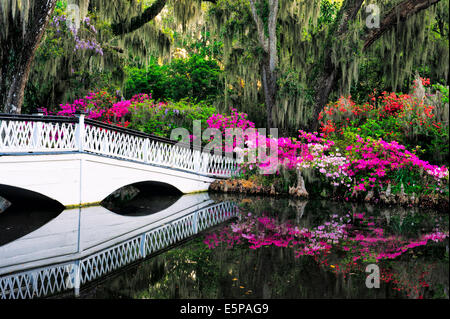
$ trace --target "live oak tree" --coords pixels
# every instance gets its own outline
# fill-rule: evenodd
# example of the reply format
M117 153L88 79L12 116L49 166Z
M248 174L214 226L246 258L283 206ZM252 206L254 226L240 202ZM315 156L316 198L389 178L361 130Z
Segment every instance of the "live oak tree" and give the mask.
M345 41L345 37L350 33L349 26L355 20L363 5L364 0L348 0L343 3L339 16L328 34L322 57L323 67L316 82L316 88L314 96L313 113L310 124L310 129L317 129L317 119L320 112L328 101L329 96L331 92L336 86L338 81L342 80L342 72L346 72L345 67L344 68L333 60L333 54L332 50L336 48L333 42L339 45ZM360 49L363 55L378 40L385 34L404 23L410 18L422 11L441 1L439 0L406 0L399 3L390 9L382 18L378 27L365 30L358 35L357 41L361 41L364 45ZM357 56L348 55L344 58L348 59L345 64L355 64L357 60ZM416 35L411 35L408 41L417 41L414 37ZM425 44L419 42L415 45L419 47ZM441 68L445 71L444 64ZM419 23L424 20L418 20ZM425 28L424 24L421 28Z
M263 85L266 106L267 128L271 128L275 126L272 119L273 108L277 106L277 77L278 59L277 44L277 30L276 30L278 14L278 0L268 0L267 29L265 26L263 19L263 3L254 0L250 0L250 5L253 18L256 25L258 42L263 51L262 53L261 70L261 77Z
M40 42L55 6L57 0L36 0L30 1L8 0L1 0L0 5L0 101L5 113L20 113L24 96L24 91L29 75L35 52Z
M432 62L439 65L433 70L437 77L447 79L448 73L448 38L448 0L429 0L378 1L374 2L380 9L380 26L373 29L366 27L368 3L361 0L344 0L337 4L333 1L319 0L304 1L300 0L283 1L265 0L233 1L222 0L212 7L212 28L224 39L225 61L229 86L239 92L241 105L249 113L261 113L257 104L259 93L263 89L268 126L317 129L317 116L333 95L348 94L351 87L358 79L359 66L369 57L375 56L383 66L388 83L394 89L405 79L411 75L414 67ZM323 4L334 6L335 12L329 17L324 16ZM233 99L233 93L226 92L225 106ZM436 36L430 28L434 23L440 26ZM433 36L440 39L433 42Z

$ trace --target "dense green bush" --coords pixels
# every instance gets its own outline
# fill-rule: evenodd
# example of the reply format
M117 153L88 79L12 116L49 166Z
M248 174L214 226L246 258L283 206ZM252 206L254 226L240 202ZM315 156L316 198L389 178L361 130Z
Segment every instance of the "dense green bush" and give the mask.
M175 59L169 64L160 66L154 58L146 69L134 68L127 68L128 78L125 85L125 96L128 98L136 94L143 93L151 94L153 99L166 101L171 100L178 101L182 99L188 98L194 101L210 101L223 91L223 85L219 77L221 72L220 68L216 61L207 59L198 55L194 55L186 59Z
M215 108L210 106L203 102L195 104L185 100L181 100L177 102L171 102L165 103L161 102L157 103L153 100L145 100L141 103L137 104L135 108L130 108L130 124L129 128L135 129L143 132L169 138L172 130L176 128L186 128L189 132L193 132L193 120L200 120L202 123L202 128L207 128L206 120L216 112Z

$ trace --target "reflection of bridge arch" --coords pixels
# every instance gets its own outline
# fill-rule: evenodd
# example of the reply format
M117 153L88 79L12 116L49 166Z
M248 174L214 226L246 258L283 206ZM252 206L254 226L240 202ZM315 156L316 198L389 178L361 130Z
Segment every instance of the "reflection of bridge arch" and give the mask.
M0 115L0 184L26 189L42 194L67 206L98 203L115 190L127 185L141 182L152 181L170 184L186 194L207 190L211 182L216 178L226 178L232 176L237 169L236 163L233 159L212 155L190 147L176 144L170 140L85 119L83 115L78 118Z
M5 253L27 243L36 236L32 235L0 248L0 297L10 299L41 297L73 289L78 293L80 286L97 279L120 268L152 254L236 216L238 211L235 203L227 202L215 204L204 194L183 196L180 200L170 208L154 215L153 222L149 222L152 216L130 218L116 215L98 207L84 208L65 211L79 217L83 221L84 215L91 216L95 208L99 209L98 214L108 214L108 218L116 217L115 221L105 221L105 228L115 224L119 219L123 221L122 225L116 224L114 231L118 235L105 241L95 234L101 233L98 228L87 228L87 224L80 223L77 233L78 239L74 243L75 252L69 253L56 249L59 244L52 239L55 249L49 249L46 257L41 253L31 256L25 253L18 257L16 252L8 258ZM190 201L192 205L185 209L174 213L173 210L180 206L186 205ZM2 277L2 273L11 273ZM63 218L69 215L62 213ZM48 229L40 229L45 233ZM122 227L122 232L116 230ZM61 238L61 234L54 234ZM30 270L20 271L25 268ZM47 233L47 237L52 235Z

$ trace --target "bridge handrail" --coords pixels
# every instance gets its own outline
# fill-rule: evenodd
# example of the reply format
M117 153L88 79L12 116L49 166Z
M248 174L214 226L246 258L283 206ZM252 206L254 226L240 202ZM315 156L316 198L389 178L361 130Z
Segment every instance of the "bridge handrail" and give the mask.
M0 114L0 153L25 153L41 151L79 151L100 154L145 162L155 163L172 167L179 166L179 168L215 176L230 177L237 169L234 153L233 158L217 156L204 152L201 147L192 144L188 144L126 128L116 126L90 119L86 119L83 114L76 117L34 115ZM113 145L118 136L109 132L115 132L129 137L119 137L119 139L126 140L130 137L137 138L135 142L139 145L125 143ZM171 153L174 146L190 150L190 153L180 151L175 154ZM51 125L41 127L32 123L47 123ZM57 128L50 124L60 124ZM16 122L19 124L7 124L11 122ZM166 145L170 148L160 146L156 145ZM101 129L95 131L94 127Z
M127 128L117 126L109 124L99 121L91 119L84 119L85 123L97 126L102 128L116 131L139 137L148 138L152 140L173 145L177 144L181 146L193 149L199 149L195 145L185 144L166 138L151 134ZM36 122L53 123L65 123L78 124L79 122L78 117L40 115L14 114L0 113L0 120Z

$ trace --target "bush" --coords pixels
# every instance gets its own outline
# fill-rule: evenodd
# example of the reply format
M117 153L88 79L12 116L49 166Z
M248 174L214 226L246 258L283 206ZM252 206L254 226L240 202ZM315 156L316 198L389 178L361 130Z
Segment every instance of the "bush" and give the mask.
M372 94L369 101L363 104L355 104L350 97L342 97L336 102L328 104L320 114L321 131L327 136L338 142L345 132L352 132L364 137L382 138L386 141L396 141L410 149L414 149L422 153L423 159L439 164L448 163L448 143L449 139L448 122L445 118L445 106L448 118L448 90L441 86L434 86L440 93L431 90L428 79L420 79L415 82L415 89L412 94L406 94L382 92L380 95ZM441 96L441 101L431 100L435 96Z
M193 128L193 120L199 120L202 122L202 128L206 128L206 121L217 110L203 102L195 104L185 100L181 100L177 102L156 102L153 100L146 100L141 103L136 104L130 111L130 128L142 131L147 133L169 138L172 130L176 128L184 128L192 132Z
M127 69L128 75L128 79L125 85L125 96L129 98L134 95L140 93L146 93L152 96L156 100L160 100L165 101L169 100L178 101L188 98L194 101L210 101L223 91L223 85L219 78L221 71L216 61L212 60L208 60L198 55L194 55L187 59L175 59L169 64L160 66L154 58L147 69L131 68Z

